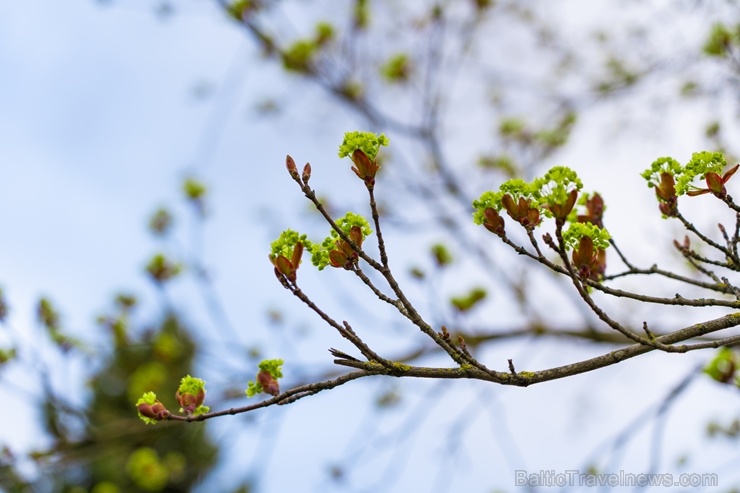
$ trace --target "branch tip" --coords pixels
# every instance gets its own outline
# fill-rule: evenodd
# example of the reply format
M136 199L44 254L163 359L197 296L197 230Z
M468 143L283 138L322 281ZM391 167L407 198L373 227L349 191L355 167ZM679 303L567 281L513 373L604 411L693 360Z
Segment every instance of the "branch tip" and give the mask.
M342 359L352 361L360 362L361 360L341 351L334 348L330 348L329 351L333 356Z

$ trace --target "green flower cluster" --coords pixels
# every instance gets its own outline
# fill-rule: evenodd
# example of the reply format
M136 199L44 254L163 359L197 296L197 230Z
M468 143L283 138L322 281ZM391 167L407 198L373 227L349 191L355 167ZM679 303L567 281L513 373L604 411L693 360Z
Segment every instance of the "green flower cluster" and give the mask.
M601 203L599 212L603 215L603 213L607 208L604 204L598 193L594 192L595 193L581 193L576 203L577 206L584 207L588 210L589 206L589 203L593 201L596 196ZM568 216L567 220L572 223L579 222L579 216L577 207L575 207Z
M511 196L516 203L521 197L526 199L534 197L536 191L533 184L525 182L523 179L517 178L506 181L502 184L498 191L485 191L478 199L474 200L472 204L474 208L473 217L474 224L481 225L485 221L484 212L486 208L492 208L499 212L503 207L502 200L503 196L507 194Z
M609 241L611 237L607 230L599 227L591 223L571 223L568 229L563 232L563 239L567 249L578 249L581 238L588 237L593 241L594 248L601 250L605 250L610 245Z
M706 178L707 173L714 173L721 175L723 170L727 164L726 160L722 153L718 152L713 152L705 151L693 153L690 161L684 166L674 159L670 157L662 157L653 162L650 167L641 174L651 188L660 186L662 173L667 173L674 177L675 183L675 192L677 196L683 195L696 187L692 185L692 181L697 178L702 179Z
M486 208L492 208L499 212L504 206L502 200L504 196L509 195L515 204L522 198L528 201L530 207L538 208L546 217L552 217L552 211L557 206L567 204L573 190L580 191L583 185L576 172L565 166L554 166L543 177L539 177L531 182L527 182L519 178L508 180L501 185L498 191L489 191L485 192L473 202L474 211L473 216L474 223L480 225L485 221L484 212Z
M245 394L250 398L258 394L263 392L263 388L261 384L259 382L251 381L251 379L248 383L247 390L246 388Z
M189 416L196 416L206 413L210 410L208 406L203 405L206 393L204 380L187 375L182 379L175 396L177 401L180 405L180 412L185 412ZM140 418L147 424L154 424L169 417L170 413L166 408L158 399L154 392L149 391L144 393L136 402L136 407Z
M165 409L157 399L156 393L150 391L143 394L136 403L136 407L138 408L138 417L147 424L157 424L159 420L157 415L161 411ZM154 410L154 412L149 412L154 406L158 406ZM146 414L141 414L143 409Z
M381 146L388 146L390 141L383 133L378 135L370 132L353 131L355 132L346 132L342 144L340 145L338 154L340 158L352 156L353 152L358 149L363 151L370 160L375 160Z
M307 239L307 235L288 229L282 232L278 238L271 243L269 258L273 265L281 266L277 260L280 256L292 262L296 245L300 242L306 250L311 253L311 263L320 270L331 264L330 253L335 250L345 249L348 256L352 252L351 248L342 240L337 232L333 228L321 244L315 243ZM363 216L349 212L344 216L336 220L336 225L360 247L366 237L373 233L369 223ZM292 265L292 269L297 269L299 265ZM351 232L356 227L358 231ZM299 258L295 261L300 262Z
M248 386L245 392L248 398L258 394L265 392L276 396L279 391L279 388L277 380L283 377L282 368L285 360L279 359L262 360L258 366L260 371L257 376L257 381L249 381Z
M288 230L283 231L277 239L271 243L271 250L269 256L270 260L274 262L277 257L281 255L288 259L292 259L293 252L295 247L298 242L302 243L307 250L311 251L319 246L315 245L307 239L307 235L299 233L289 229Z
M181 383L177 391L183 394L188 393L193 395L197 395L200 391L205 391L205 382L201 379L187 375L181 379Z
M584 186L574 170L564 166L555 166L547 171L543 177L534 180L533 185L537 202L545 216L552 217L551 211L557 206L567 204L570 195L573 190L580 191Z
M504 219L499 212L505 209L509 216L526 228L531 229L541 224L541 216L555 219L561 226L567 222L571 224L564 234L566 249L573 250L579 248L580 240L585 237L590 238L596 251L606 249L609 245L610 234L601 227L604 208L603 199L597 194L584 194L579 198L579 193L583 186L582 182L573 169L563 166L555 166L539 177L530 182L519 179L508 180L501 185L498 191L487 191L473 202L473 220L475 224L483 225L492 232L501 236L505 235L504 228ZM586 214L579 214L575 208L576 203L586 208Z
M312 253L312 262L319 270L323 270L326 266L330 264L329 252L337 248L336 244L339 239L339 234L332 228L329 236L325 238L321 245L313 244L307 245L307 249ZM336 220L337 225L348 237L353 226L358 226L361 231L363 240L372 233L369 223L363 216L351 212L347 212L344 216Z
M272 359L270 360L264 360L259 363L258 367L261 371L265 371L269 373L272 377L278 379L283 377L282 368L283 363L284 365L284 360L280 359Z
M176 394L177 400L181 405L180 412L188 412L195 416L209 412L210 408L202 404L205 398L205 380L187 375L181 379L181 383Z

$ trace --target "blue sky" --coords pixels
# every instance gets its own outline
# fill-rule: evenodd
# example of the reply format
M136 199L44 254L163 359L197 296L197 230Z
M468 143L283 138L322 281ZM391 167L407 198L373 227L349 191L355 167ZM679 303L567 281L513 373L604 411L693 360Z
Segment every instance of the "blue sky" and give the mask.
M284 168L285 154L292 151L300 161L319 158L334 161L342 129L325 124L317 130L312 116L287 121L278 115L264 122L254 109L255 101L274 97L298 107L314 96L310 91L292 95L290 80L286 83L256 55L234 24L211 4L190 4L171 19L158 19L147 2L125 2L103 5L90 1L71 2L62 9L51 9L45 1L0 4L0 203L6 219L0 250L0 282L11 304L12 337L0 333L0 341L7 344L21 340L32 345L38 336L33 309L40 295L50 296L62 313L65 330L95 345L101 338L93 319L109 306L113 295L122 290L135 292L149 309L162 309L142 270L151 255L162 248L145 230L149 216L160 205L175 209L179 236L170 246L184 257L189 254L192 228L179 191L183 178L193 175L210 186L209 217L203 248L220 296L238 333L236 342L229 333L215 333L192 286L178 286L172 295L185 316L205 332L200 335L217 343L206 355L211 358L227 345L244 347L267 344L265 311L285 301L285 291L276 281L267 258L270 240L306 210ZM3 442L21 449L43 443L32 420L24 420L10 433L3 433ZM31 385L21 371L8 371L5 377L19 387ZM80 368L73 365L55 378L83 377ZM318 152L317 135L332 134L331 145ZM233 477L238 480L245 473L242 463ZM252 370L243 369L244 388ZM327 360L323 342L319 359ZM206 97L197 97L198 89L207 91Z

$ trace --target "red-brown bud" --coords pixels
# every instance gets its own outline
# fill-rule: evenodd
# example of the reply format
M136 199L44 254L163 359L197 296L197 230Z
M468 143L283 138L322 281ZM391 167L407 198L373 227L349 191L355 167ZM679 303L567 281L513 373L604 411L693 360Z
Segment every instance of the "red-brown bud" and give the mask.
M519 216L518 212L518 208L510 194L505 194L501 200L502 204L508 213L513 219L518 220Z
M592 197L586 200L586 204L587 214L578 216L578 222L583 223L591 223L603 229L603 223L604 203L602 198L597 192Z
M375 177L379 168L376 160L371 160L361 149L355 149L352 154L352 161L356 165L352 167L353 172L361 179L363 180L368 188L373 188L375 180Z
M671 217L675 217L678 212L676 205L671 203L664 202L659 203L659 208L660 212L666 216ZM692 194L689 191L688 194Z
M675 182L672 174L664 171L661 175L661 182L656 188L656 195L659 200L659 208L662 214L669 217L674 217L678 214L677 201L677 197L675 189ZM688 192L688 195L692 195L692 192Z
M343 240L338 239L335 244L337 246L337 250L339 251L349 258L356 256L355 252L349 244Z
M711 193L721 199L725 198L727 194L726 188L724 186L737 171L740 166L740 164L737 164L720 177L716 172L706 172L705 179L708 188L704 189L698 189L687 192L687 195L692 196L698 196L707 193Z
M594 253L594 247L593 240L587 236L583 236L580 240L577 248L572 252L572 260L574 265L579 272L583 269L589 267L593 259Z
M257 374L257 380L260 385L262 385L264 392L265 392L274 396L278 395L280 391L278 382L268 371L262 370Z
M203 404L205 398L205 394L204 390L200 390L197 395L193 395L189 393L180 394L179 390L176 393L176 398L181 407L185 413L189 415L196 411L194 410Z
M282 274L288 276L294 271L292 263L287 258L282 255L280 255L275 258L275 265Z
M540 214L538 209L534 208L529 208L526 214L526 217L519 221L524 226L528 228L532 228L536 226L540 223Z
M297 168L295 162L291 156L287 154L286 159L286 166L289 173L293 178L297 178L298 176Z
M670 202L676 198L675 185L675 181L672 174L664 171L661 175L661 179L660 183L656 188L656 194L658 198L662 201L666 202Z
M740 164L737 164L734 166L725 173L722 178L723 183L726 184L733 175L737 172L740 167Z
M596 249L592 239L587 236L583 236L579 242L578 248L574 249L572 256L572 263L577 272L580 277L594 280L598 280L604 275L606 264L606 252L602 249Z
M720 196L726 194L726 190L724 186L723 179L716 173L712 172L708 172L705 177L705 179L708 189L715 195Z
M138 412L142 415L148 418L153 419L159 420L166 419L170 415L169 411L165 408L163 404L157 401L153 404L142 403L137 406Z
M353 241L358 248L361 248L363 239L362 231L360 226L355 225L351 227L349 234L349 238Z
M293 254L291 260L292 265L294 270L297 270L300 264L302 255L303 254L304 246L302 242L297 242L294 247Z
M511 218L517 221L526 228L531 229L538 225L540 221L540 214L538 209L530 206L530 201L521 196L516 204L513 199L509 194L505 194L502 198L502 204Z
M570 213L575 205L578 195L578 191L575 189L569 193L568 198L565 204L554 204L548 207L551 213L552 213L554 218L562 223L567 217Z
M505 235L504 224L504 219L495 209L491 208L486 208L483 213L485 220L483 226L491 232L498 235L503 237Z
M329 258L331 263L333 267L340 267L345 268L349 262L348 256L343 252L339 250L331 250L329 253Z

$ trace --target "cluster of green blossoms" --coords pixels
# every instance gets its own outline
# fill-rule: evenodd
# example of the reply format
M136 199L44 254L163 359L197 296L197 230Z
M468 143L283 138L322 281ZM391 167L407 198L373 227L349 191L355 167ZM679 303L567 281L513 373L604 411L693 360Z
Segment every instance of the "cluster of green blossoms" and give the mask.
M369 191L374 188L376 174L380 167L377 158L378 153L381 146L388 146L390 141L384 134L374 134L370 132L364 132L356 131L345 133L344 139L339 148L338 154L340 158L350 157L354 164L352 170L365 184Z
M575 171L563 166L556 166L547 171L545 175L530 182L519 179L514 179L504 182L497 191L487 191L473 202L474 211L473 218L475 223L502 237L506 237L504 217L500 213L503 209L514 220L529 231L540 225L543 217L555 219L557 225L560 229L567 221L570 225L563 233L565 248L573 251L573 264L580 276L596 280L602 278L605 268L605 250L609 245L610 236L603 226L602 217L605 209L601 198L598 194L578 196L583 186ZM578 214L575 210L576 203L586 208L585 214Z
M187 375L183 377L175 396L180 407L179 412L189 416L198 416L209 412L210 408L204 405L206 390L204 380ZM260 393L265 393L275 396L280 393L278 379L283 377L282 371L283 359L272 359L259 362L259 371L256 376L256 381L249 381L245 392L249 398ZM150 391L143 394L135 404L140 418L147 424L155 424L160 421L169 419L172 413L157 399L157 395Z
M370 132L355 131L345 133L343 141L339 148L338 154L340 158L351 157L356 150L361 150L370 160L375 160L379 151L381 146L388 146L390 142L388 138L383 134L374 134Z
M315 250L317 246L308 240L305 234L302 235L289 229L282 232L278 239L271 243L271 251L268 257L275 269L277 277L284 276L291 282L295 283L296 279L297 271L300 265L303 251L305 247L310 251Z
M571 223L567 230L563 232L563 240L569 250L574 250L578 248L581 241L584 237L588 237L593 243L594 248L604 250L609 247L611 238L608 232L604 229L592 223L577 223Z
M302 235L289 229L282 232L278 239L271 243L271 253L269 254L269 258L272 263L276 263L276 259L281 256L288 258L292 258L295 247L298 243L302 243L305 247L310 249L313 245L307 238L305 234Z
M320 271L329 265L338 268L350 269L357 263L359 256L355 248L360 249L364 241L372 232L369 222L361 215L350 212L334 221L337 226L350 241L344 240L335 229L331 229L328 236L320 243L314 243L308 240L306 236L291 230L283 231L278 239L272 242L269 258L274 267L277 276L294 283L304 248L311 253L311 261ZM377 159L380 148L389 144L389 139L383 134L356 131L345 133L343 141L339 148L338 157L350 157L354 164L352 170L365 184L368 189L372 190L377 172L380 166ZM288 168L291 173L296 173L292 159L288 159Z
M180 406L179 411L184 413L189 416L196 416L206 413L211 409L207 406L203 405L206 393L204 380L187 375L181 379L181 383L176 393L176 399ZM159 421L167 419L171 413L158 399L154 392L146 392L142 396L136 403L137 410L140 418L147 424L155 424Z
M282 368L284 362L281 358L261 361L258 366L260 371L257 374L256 381L249 381L245 393L248 397L252 397L257 394L264 392L273 396L277 396L280 392L278 380L283 377Z
M181 407L178 411L184 412L188 415L198 415L206 413L211 409L207 406L203 405L205 398L205 381L188 375L181 379L181 383L176 393L176 398Z
M596 280L603 276L605 265L605 251L609 244L610 238L602 223L604 204L599 194L578 196L583 185L574 171L566 167L558 166L551 169L542 177L529 182L519 179L510 180L502 184L498 191L489 191L473 202L475 223L502 237L506 237L504 217L499 213L505 209L507 214L530 232L542 222L542 216L554 218L559 228L569 221L569 226L563 233L563 240L566 250L573 250L573 264L580 276ZM705 194L711 194L723 200L727 200L726 184L740 167L736 165L725 171L728 162L720 152L696 152L684 166L671 157L662 157L653 162L650 168L641 174L651 188L655 188L660 210L665 218L678 216L677 200L680 195L695 196ZM704 179L707 188L699 188L692 183L697 179ZM573 210L576 204L585 207L585 214L578 214Z
M554 219L558 230L562 232L563 249L571 253L572 265L577 275L583 278L597 281L603 278L606 262L605 250L610 246L610 235L603 226L604 203L599 194L581 194L582 182L571 168L556 166L531 182L515 179L504 182L497 191L487 191L473 202L473 221L502 238L506 238L503 210L530 233L546 218ZM295 284L304 249L311 253L311 261L320 271L329 265L350 270L357 264L362 243L372 231L366 218L349 212L334 222L343 235L332 228L322 243L315 243L296 231L286 230L272 243L268 256L277 276L286 287ZM721 199L727 199L725 185L740 166L736 165L722 175L727 162L720 152L698 152L684 167L671 157L658 158L642 175L656 191L662 213L666 216L678 216L677 196L685 194L690 196L710 193ZM347 132L339 149L340 158L350 157L354 165L351 169L365 184L371 195L379 166L377 158L380 147L389 145L388 137L367 132ZM210 411L203 403L205 398L205 381L189 376L183 378L176 394L181 411L191 417ZM245 392L249 398L262 392L276 397L280 392L279 380L282 376L283 359L261 361L255 381L250 381ZM739 362L731 351L724 349L705 371L720 382L740 381L735 372ZM149 425L168 418L171 414L153 392L146 392L136 403L139 416ZM485 290L475 289L467 295L452 300L459 311L466 311L486 295ZM310 177L310 166L299 176L292 158L288 157L287 165L292 177L305 187ZM155 278L171 275L162 262L149 270ZM435 254L441 266L451 260L439 248ZM49 309L41 313L51 326L56 318ZM695 178L705 179L707 186L704 190L691 184ZM547 234L544 240L555 247Z
M687 165L682 165L672 157L662 157L653 162L650 167L641 174L651 188L655 188L660 210L664 217L674 217L678 215L677 198L681 195L695 196L710 193L721 199L725 199L728 195L725 185L735 173L740 165L736 165L722 174L727 163L723 153L704 151L693 153ZM705 180L707 188L700 188L692 184L696 178Z
M271 243L271 252L268 257L275 268L276 275L286 277L293 283L296 279L296 272L301 262L301 257L304 249L310 251L312 264L322 271L327 265L350 269L358 261L358 255L351 245L341 238L337 231L332 229L322 243L315 243L308 240L306 234L302 235L292 230L284 230L278 238ZM340 230L360 249L363 242L372 232L367 219L360 215L349 212L335 221Z
M559 223L564 223L575 206L578 195L583 186L581 181L572 169L562 166L557 166L552 168L542 177L537 178L531 182L527 182L521 179L514 179L504 182L497 191L488 191L483 193L480 198L473 202L474 211L473 216L475 224L486 224L486 209L491 209L498 214L504 208L512 218L528 229L532 229L540 224L543 215L549 218L555 218ZM500 232L503 232L503 223L500 223Z
M336 230L331 229L329 234L320 245L310 250L312 255L312 262L319 270L323 270L327 265L340 268L349 268L358 261L358 254L347 242L342 239ZM360 249L363 242L372 232L368 221L363 216L349 212L342 217L335 221L340 230Z

